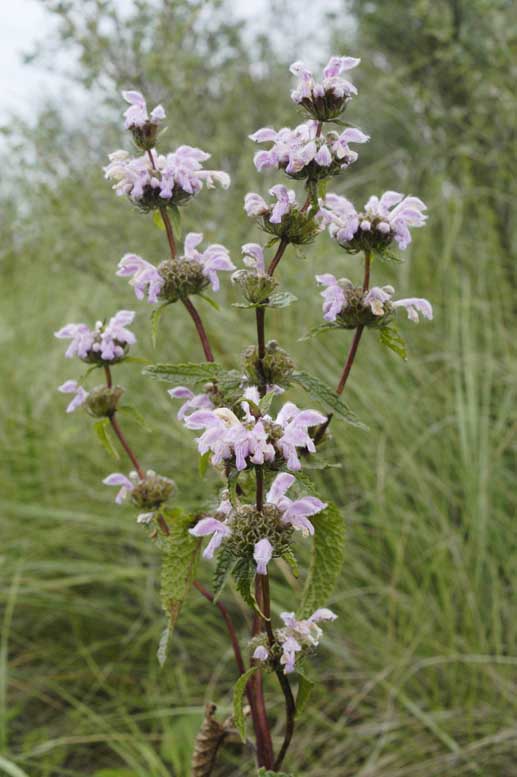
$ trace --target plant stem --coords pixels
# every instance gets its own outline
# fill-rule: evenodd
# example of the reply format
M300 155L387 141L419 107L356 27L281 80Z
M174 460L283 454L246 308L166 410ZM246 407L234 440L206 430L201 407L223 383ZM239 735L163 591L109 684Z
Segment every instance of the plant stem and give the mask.
M341 376L336 392L338 395L342 394L355 359L358 347L363 333L364 327L363 325L359 325L356 329L355 333ZM363 284L363 292L367 292L369 288L371 264L371 253L368 251L365 252L365 258Z
M172 225L168 214L165 207L160 207L159 210L166 232L172 259L176 259L177 253L176 247ZM157 169L152 151L148 149L148 156L154 170Z
M136 470L140 479L144 479L145 475L143 470L136 456L125 437L116 418L116 411L109 416L110 423L116 435ZM105 371L107 387L112 388L112 381L111 370L109 366L105 365L104 367Z
M267 270L267 274L271 276L274 274L275 270L283 256L284 253L287 247L288 243L285 239L281 239L276 252Z
M274 757L273 748L270 730L267 716L264 696L262 671L258 670L251 679L252 686L257 715L257 726L255 729L257 748L257 758L259 767L264 766L268 769L273 769ZM262 612L264 608L260 576L257 576L255 583L255 592L258 605ZM262 632L262 618L257 614L253 617L252 636L256 636Z
M190 315L195 325L204 352L205 358L207 362L214 362L214 358L208 338L208 337L200 316L198 312L189 298L185 296L182 301Z
M255 469L256 477L256 508L258 512L262 512L264 504L264 477L263 473L262 466L258 465Z

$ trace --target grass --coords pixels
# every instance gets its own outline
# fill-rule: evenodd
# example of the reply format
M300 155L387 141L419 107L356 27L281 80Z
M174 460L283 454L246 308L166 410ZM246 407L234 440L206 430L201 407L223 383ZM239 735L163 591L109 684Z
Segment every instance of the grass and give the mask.
M516 620L517 533L513 516L516 367L512 325L513 288L510 269L474 190L466 185L455 202L442 196L442 181L432 177L420 193L430 206L430 227L418 232L407 263L373 267L375 282L393 282L402 295L427 295L436 307L433 324L401 323L411 351L407 364L382 348L368 331L345 393L354 410L370 425L368 433L335 423L327 457L342 464L320 478L322 489L341 506L348 529L347 560L331 605L339 614L310 670L317 683L313 704L300 722L288 763L289 770L306 777L514 777L517 751ZM56 386L77 372L50 334L67 320L95 319L100 311L136 305L123 281L111 280L114 261L130 246L153 258L162 235L106 194L84 205L86 212L99 214L99 228L81 234L79 257L71 249L78 212L77 200L62 198L50 227L35 213L43 233L32 232L3 251L8 292L1 316L2 383L1 564L2 636L0 646L0 772L15 777L185 777L205 702L213 699L228 713L234 676L231 656L219 618L194 591L181 617L169 660L161 672L155 656L163 621L157 597L157 555L129 508L117 508L100 479L118 467L97 445L88 420L79 413L67 418ZM304 261L290 253L280 266L283 281L301 300L295 307L268 315L268 333L289 349L302 366L335 386L350 336L329 335L302 345L297 338L321 317L312 276L322 270L357 277L357 259L342 256L323 237ZM192 439L180 429L163 385L147 381L133 364L116 372L154 431L147 434L129 418L124 425L145 463L176 479L180 493L193 504L202 496ZM252 316L227 306L219 314L199 300L221 360L233 367L236 354L254 337ZM184 311L175 306L162 317L158 345L159 361L202 359ZM247 775L240 746L231 744L224 752L220 775ZM275 685L267 680L275 741L282 737L282 704ZM154 359L146 306L139 303L140 354ZM279 568L274 587L275 611L292 606L287 581ZM222 239L236 256L243 235L225 219ZM226 602L243 625L245 612L231 593ZM210 580L210 564L203 564L202 577ZM195 227L195 205L187 223ZM235 298L227 288L221 299Z

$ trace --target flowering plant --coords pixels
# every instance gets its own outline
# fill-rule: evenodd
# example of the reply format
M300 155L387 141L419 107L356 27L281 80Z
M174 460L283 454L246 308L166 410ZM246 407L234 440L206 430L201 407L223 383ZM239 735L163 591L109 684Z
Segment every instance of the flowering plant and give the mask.
M193 320L206 360L200 363L146 365L145 375L171 383L170 399L182 401L176 418L194 434L202 474L211 466L220 478L219 495L208 495L206 509L193 516L171 501L183 492L169 478L144 469L121 429L119 415L124 388L113 385L112 368L127 362L136 338L129 328L136 313L123 310L93 326L71 323L56 332L56 337L71 340L65 355L89 364L87 376L97 369L104 373L105 383L88 391L81 380L67 380L58 390L73 395L67 413L83 407L94 417L98 434L107 447L111 428L130 460L133 471L108 474L103 483L117 487L116 503L128 500L139 510L137 517L162 555L162 603L168 620L157 653L164 664L170 639L187 593L193 586L221 613L233 649L238 677L233 691L234 717L220 724L210 704L195 747L192 769L194 777L210 776L220 744L235 729L246 742L246 716L252 717L257 767L261 775L279 774L291 741L296 716L301 713L312 685L305 670L323 635L320 624L337 618L327 606L343 562L344 523L336 506L320 496L307 471L309 459L318 454L332 420L362 426L342 397L365 328L377 331L381 343L405 358L404 342L394 323L399 308L404 308L412 321L433 316L429 301L419 298L394 299L393 286L371 286L371 261L388 259L392 242L404 251L411 241L410 228L424 226L426 205L418 198L391 191L370 198L361 212L343 197L326 191L329 181L346 172L359 155L348 145L367 142L369 137L357 128L325 131L326 123L345 124L339 118L358 90L342 74L360 64L352 57L331 57L320 84L300 61L290 68L299 79L291 97L308 118L294 129L260 129L249 138L272 146L255 154L256 169L274 168L283 171L288 178L304 182L305 196L298 201L296 191L280 183L269 189L270 202L254 191L245 195L244 210L270 237L268 244L248 243L242 246L244 268L237 269L226 247L215 243L201 250L202 233L188 233L181 254L176 246L181 209L204 188L231 184L226 172L202 169L210 154L186 145L168 154L157 153L156 146L165 111L160 104L149 113L144 97L136 91L126 91L125 126L143 155L134 157L120 150L110 155L105 171L116 192L144 212L152 211L165 230L170 257L158 264L130 252L120 259L116 275L129 280L137 299L152 306L153 333L165 308L180 301ZM296 366L290 355L274 341L265 340L267 309L285 309L297 299L279 284L277 269L289 246L309 243L327 230L338 251L364 255L362 282L356 283L323 271L314 278L323 288L323 323L312 331L353 330L352 341L335 391ZM228 273L244 300L235 304L256 318L257 342L246 347L239 366L229 370L216 362L206 328L191 298L220 288L220 273ZM271 613L270 584L274 560L289 565L295 578L299 574L296 554L299 540L311 544L312 555L297 612L281 611L279 625ZM273 742L265 701L263 674L275 675L285 699L286 723L282 744ZM246 644L221 598L231 579L252 615L252 630ZM203 557L215 564L212 591L207 590L195 577L204 538ZM283 395L293 385L306 391L319 408L299 407ZM291 685L298 684L296 699Z

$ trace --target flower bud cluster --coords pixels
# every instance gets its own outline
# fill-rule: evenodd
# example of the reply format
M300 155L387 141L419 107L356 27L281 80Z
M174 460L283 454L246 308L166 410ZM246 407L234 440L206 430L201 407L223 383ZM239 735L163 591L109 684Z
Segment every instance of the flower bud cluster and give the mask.
M356 67L360 63L360 59L349 57L341 57L333 56L323 70L323 81L319 83L315 82L311 71L300 61L291 64L290 71L299 79L296 89L292 91L291 97L294 102L299 105L313 118L320 121L330 121L340 116L353 96L357 94L357 89L351 82L342 77L343 73Z
M143 150L149 150L154 148L159 128L160 122L164 120L166 116L163 106L159 105L154 108L149 116L145 99L140 92L130 90L122 92L122 97L131 105L124 114L125 120L125 127L130 131L137 146Z
M276 341L272 340L266 344L265 351L265 355L263 359L259 359L257 347L252 345L247 347L243 352L242 357L242 363L244 371L249 380L252 384L284 387L288 386L295 366L293 360L286 351L279 347Z

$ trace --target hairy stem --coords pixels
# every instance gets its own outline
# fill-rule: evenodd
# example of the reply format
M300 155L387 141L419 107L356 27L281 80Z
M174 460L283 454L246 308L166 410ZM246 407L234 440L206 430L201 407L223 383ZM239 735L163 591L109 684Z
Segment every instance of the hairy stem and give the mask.
M267 271L268 275L272 276L274 274L275 270L283 256L284 253L288 245L288 241L281 239L276 252L269 266Z

